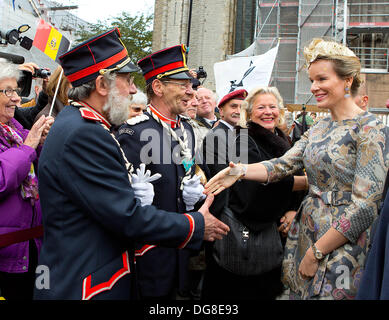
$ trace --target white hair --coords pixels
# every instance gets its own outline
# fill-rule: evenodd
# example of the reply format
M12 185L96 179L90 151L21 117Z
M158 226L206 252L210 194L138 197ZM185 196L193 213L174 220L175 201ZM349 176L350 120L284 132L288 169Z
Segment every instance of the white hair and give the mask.
M95 79L76 87L71 87L68 92L68 96L70 100L80 101L89 98L92 93L96 88L96 79ZM110 87L113 87L117 74L113 72L108 72L103 75L103 76L107 83Z
M212 91L212 90L202 86L200 87L198 87L197 92L202 89L203 89L207 90L210 94L211 98L215 101L216 105L218 104L218 96L216 92Z
M129 111L128 107L131 102L131 96L121 96L118 89L115 84L115 82L111 82L109 85L110 89L108 96L108 99L106 103L103 107L103 111L108 112L108 119L111 124L116 125L120 125L124 123L128 119Z
M283 99L280 94L276 87L271 87L261 86L255 88L251 90L246 98L242 104L241 108L240 119L239 125L244 128L247 127L247 121L249 121L252 112L253 104L255 99L258 95L267 94L271 94L276 98L277 102L277 106L280 112L279 119L279 126L285 122L285 113L286 109L284 106Z
M6 79L13 78L17 80L15 81L18 81L20 76L20 72L17 66L11 62L3 58L0 58L0 81Z
M138 89L136 95L135 93L132 97L131 104L140 105L147 105L147 98L146 96L142 91Z

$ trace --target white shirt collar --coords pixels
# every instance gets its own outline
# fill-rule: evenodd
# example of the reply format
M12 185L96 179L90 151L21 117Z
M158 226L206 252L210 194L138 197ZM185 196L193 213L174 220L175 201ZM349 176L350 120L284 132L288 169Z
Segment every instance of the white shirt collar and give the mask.
M234 130L234 126L233 126L227 122L223 120L221 120L219 121L226 125L229 129L233 131Z
M212 123L218 120L216 116L215 115L213 120L212 120L205 118L204 118L206 122L210 125L212 125Z

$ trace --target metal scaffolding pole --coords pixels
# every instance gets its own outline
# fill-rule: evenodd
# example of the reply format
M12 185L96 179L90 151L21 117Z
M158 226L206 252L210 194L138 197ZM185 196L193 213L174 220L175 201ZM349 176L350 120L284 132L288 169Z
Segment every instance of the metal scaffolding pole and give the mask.
M344 0L343 20L343 45L347 45L347 25L348 27L347 18L347 14L348 10L347 5L347 0Z

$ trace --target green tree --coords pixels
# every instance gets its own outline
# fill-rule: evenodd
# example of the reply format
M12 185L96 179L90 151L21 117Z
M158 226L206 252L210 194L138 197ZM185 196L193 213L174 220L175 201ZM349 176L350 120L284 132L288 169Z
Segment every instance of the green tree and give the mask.
M121 35L121 39L128 51L129 56L134 64L141 59L151 53L152 43L152 27L153 17L152 15L140 14L133 16L128 13L124 12L120 15L103 21L99 20L96 24L91 24L87 27L81 27L79 31L76 33L77 39L77 43L80 43L90 38L102 33L115 27L119 28ZM141 73L135 73L135 83L137 87L143 90L145 89L145 82Z

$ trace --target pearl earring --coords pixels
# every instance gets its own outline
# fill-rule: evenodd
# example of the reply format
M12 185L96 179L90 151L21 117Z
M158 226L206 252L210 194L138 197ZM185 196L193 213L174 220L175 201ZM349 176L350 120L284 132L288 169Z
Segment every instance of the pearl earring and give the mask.
M346 98L350 98L351 97L350 92L350 88L349 87L345 87L345 93L344 97Z

